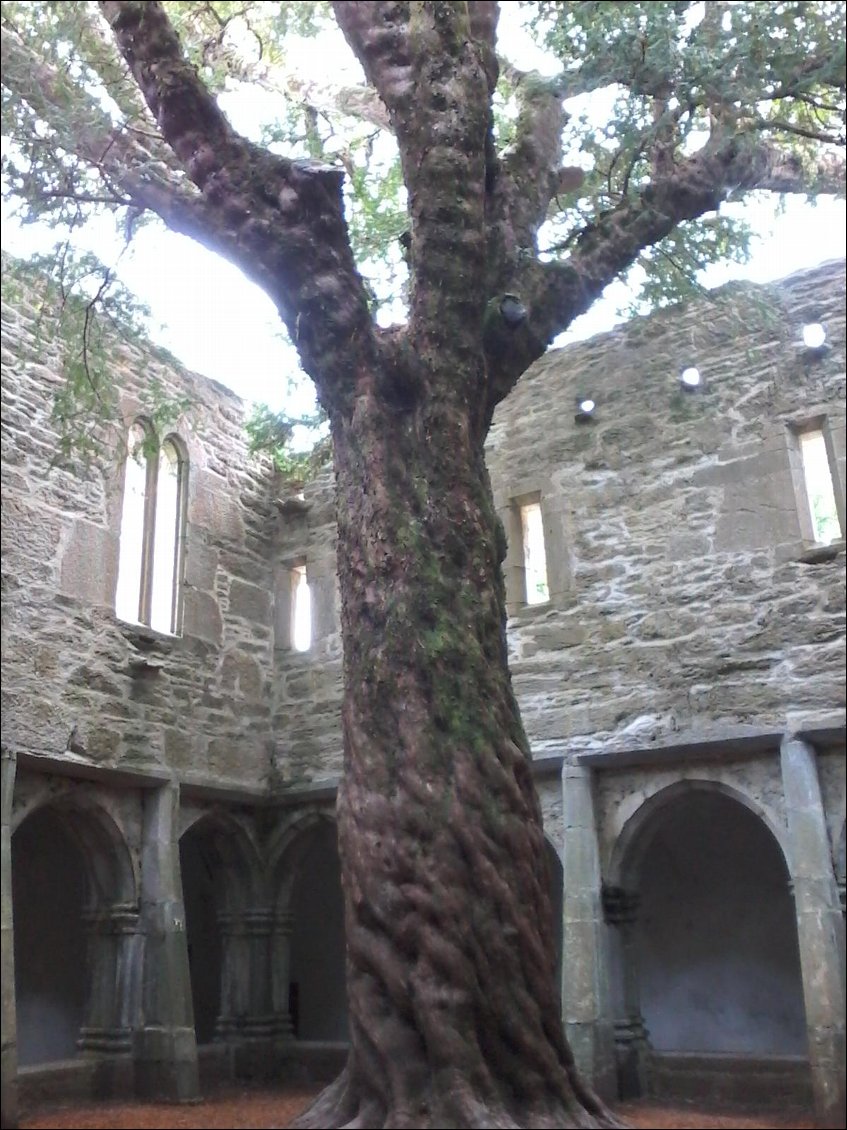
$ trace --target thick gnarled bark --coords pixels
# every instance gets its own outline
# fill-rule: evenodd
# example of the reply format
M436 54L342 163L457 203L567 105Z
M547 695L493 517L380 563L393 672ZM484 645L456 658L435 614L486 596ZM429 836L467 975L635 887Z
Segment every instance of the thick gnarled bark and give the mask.
M332 420L338 493L339 565L345 650L345 770L338 811L346 919L351 1054L344 1076L295 1124L301 1127L565 1127L618 1125L577 1078L562 1033L555 979L552 918L540 811L531 777L527 745L510 682L504 632L505 598L500 568L505 543L491 497L479 430L457 384L425 365L419 381L425 393L411 411L399 412L380 396L381 380L363 381L355 411Z
M4 83L52 128L54 141L95 169L119 202L158 213L168 225L228 257L272 297L331 418L338 486L339 564L345 656L345 776L339 797L339 826L345 895L352 1050L346 1071L299 1122L301 1127L589 1127L618 1125L575 1075L559 1017L542 826L507 664L501 562L504 546L484 466L483 443L492 412L530 364L639 254L681 224L719 206L731 186L806 190L809 172L764 140L766 122L724 135L725 113L702 150L689 155L665 138L650 182L636 185L574 237L566 260L544 264L537 257L537 232L555 195L580 180L559 167L563 96L616 80L638 92L645 73L628 65L568 70L565 85L524 80L512 152L494 153L491 98L497 78L495 2L338 0L335 15L395 130L408 194L411 306L408 325L383 332L374 326L347 234L339 169L280 157L239 137L188 60L164 5L153 0L100 0L99 8L162 136L149 145L113 121L57 68L38 64L10 21L3 25ZM812 187L839 186L843 162L819 162ZM502 318L504 294L515 294L526 316ZM662 86L648 88L664 121Z

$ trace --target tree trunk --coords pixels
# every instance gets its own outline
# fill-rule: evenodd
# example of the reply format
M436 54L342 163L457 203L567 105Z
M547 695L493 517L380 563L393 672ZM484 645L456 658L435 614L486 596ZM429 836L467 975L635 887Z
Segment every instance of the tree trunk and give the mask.
M383 391L397 385L391 373L360 380L353 407L332 417L338 499L338 551L345 658L345 773L337 804L345 906L351 1053L344 1073L294 1125L300 1127L600 1127L620 1125L576 1077L562 1031L555 974L554 933L540 809L532 780L526 742L507 667L504 588L500 569L506 542L494 508L483 452L485 425L466 391L477 380L430 372L425 392L411 404Z

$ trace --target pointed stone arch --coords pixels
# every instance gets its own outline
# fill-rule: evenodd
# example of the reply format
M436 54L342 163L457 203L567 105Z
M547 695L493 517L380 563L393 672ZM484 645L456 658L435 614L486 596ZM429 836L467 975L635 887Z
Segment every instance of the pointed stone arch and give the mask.
M725 1102L739 1099L772 1071L796 1077L799 1090L807 1087L804 1005L786 833L754 798L728 783L689 778L658 789L629 817L612 849L604 895L607 920L619 932L619 944L614 947L623 968L612 971L612 983L618 985L615 1004L619 1078L625 1096L644 1090L649 1073L651 1089L679 1098L690 1088L741 1087L739 1094L720 1093Z
M252 822L220 808L194 812L183 827L180 838L180 859L196 1038L200 1045L216 1040L237 1041L270 1037L272 1027L269 1004L269 951L272 915L269 902L265 868Z
M21 1063L48 1062L73 1056L77 1050L104 1052L129 1052L139 1007L137 973L141 944L139 931L138 866L120 824L91 789L77 782L52 783L36 792L13 816L12 879L15 926L15 975L18 1039Z
M275 1010L288 1018L289 1031L301 1040L337 1043L347 1040L346 980L343 915L335 819L325 808L311 807L281 821L271 837L269 848L275 918L275 958L273 965Z
M608 886L626 888L631 870L640 861L640 853L648 846L644 834L658 812L675 803L678 798L695 792L716 793L738 802L761 820L776 841L787 867L789 863L787 832L757 800L742 790L724 782L711 779L686 778L658 788L626 820L613 846L607 873Z

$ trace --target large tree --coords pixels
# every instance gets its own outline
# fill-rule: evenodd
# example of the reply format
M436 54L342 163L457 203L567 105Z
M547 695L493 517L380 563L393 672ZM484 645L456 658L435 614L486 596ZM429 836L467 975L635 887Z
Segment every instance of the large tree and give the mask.
M541 816L507 664L503 579L504 536L494 508L482 450L493 412L534 359L619 276L643 267L650 297L668 297L688 267L734 251L739 234L721 206L752 191L841 192L843 184L845 66L840 3L545 3L534 5L537 33L562 64L555 80L521 72L498 56L496 2L169 3L104 0L90 3L4 3L2 35L8 185L39 216L73 226L91 210L116 209L129 229L151 215L229 259L272 297L330 423L337 488L338 567L342 597L345 772L337 803L346 922L351 1050L345 1071L298 1123L305 1127L561 1127L617 1125L575 1073L560 1023ZM360 88L319 86L290 67L285 37L334 18L365 74ZM219 96L253 82L279 114L263 139L249 139L232 128ZM377 309L389 279L404 282L407 317L383 328ZM566 112L588 97L588 116Z

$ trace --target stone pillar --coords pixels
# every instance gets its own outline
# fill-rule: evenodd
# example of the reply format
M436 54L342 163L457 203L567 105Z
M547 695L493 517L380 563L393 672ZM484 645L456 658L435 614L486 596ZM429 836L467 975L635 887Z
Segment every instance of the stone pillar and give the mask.
M220 1011L216 1022L215 1035L216 1040L227 1041L237 1037L242 1033L248 1012L249 988L249 947L245 922L240 912L222 912L217 915L221 944L221 976Z
M116 904L110 907L88 909L84 916L88 934L88 987L85 1020L77 1043L81 1051L118 1053L132 1050L133 1029L137 1021L138 987L138 972L142 961L139 928L139 910L132 905Z
M606 920L610 927L610 949L614 950L611 961L617 981L614 1033L618 1092L621 1099L639 1098L648 1093L648 1035L640 1009L640 986L636 927L639 898L637 894L618 887L603 887L603 906Z
M781 768L787 818L791 878L793 885L811 1070L817 1123L821 1128L843 1128L845 1124L845 993L843 963L844 929L831 857L814 750L809 744L788 735L781 744Z
M219 914L222 948L221 1010L216 1024L215 1039L235 1043L236 1073L241 1077L269 1076L271 1069L272 1040L274 1031L270 969L273 911L267 906Z
M271 907L255 907L247 910L244 916L248 947L248 1011L245 1033L251 1039L268 1039L273 1033L273 1011L270 978L270 952L274 915Z
M270 958L271 995L274 1023L274 1034L277 1041L287 1043L293 1038L293 1026L289 1008L291 935L293 928L293 915L289 912L279 911L274 914L272 928Z
M594 811L591 770L566 764L563 771L564 861L562 1005L565 1033L581 1074L600 1095L608 1099L616 1096L613 1035L610 1017L606 929L602 914L599 851Z
M0 925L2 929L2 1080L0 1111L0 1124L4 1130L14 1130L18 1124L17 1048L12 891L11 818L16 768L16 756L12 752L2 751L2 844L0 850L0 863L2 870L0 877Z
M334 555L327 558L320 558L307 562L307 579L310 591L311 609L312 644L316 645L339 630L335 609L337 580L337 563Z
M507 541L507 554L502 566L505 586L508 616L512 616L526 604L526 573L523 552L523 540L520 511L513 501L509 499L498 505L498 514L505 530Z
M144 935L142 1022L135 1035L135 1063L136 1089L141 1097L175 1101L192 1101L199 1097L198 1066L178 844L179 785L171 784L143 792L144 806L141 887L141 925Z

